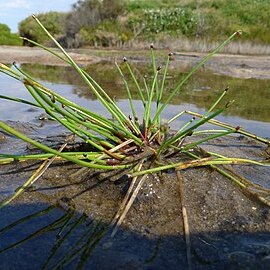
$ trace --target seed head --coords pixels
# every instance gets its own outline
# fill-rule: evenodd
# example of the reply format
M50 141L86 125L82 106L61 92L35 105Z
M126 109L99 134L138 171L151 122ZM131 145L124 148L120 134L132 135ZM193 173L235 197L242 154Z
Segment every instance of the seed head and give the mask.
M243 33L242 30L238 30L236 33L236 35L240 37L242 34Z

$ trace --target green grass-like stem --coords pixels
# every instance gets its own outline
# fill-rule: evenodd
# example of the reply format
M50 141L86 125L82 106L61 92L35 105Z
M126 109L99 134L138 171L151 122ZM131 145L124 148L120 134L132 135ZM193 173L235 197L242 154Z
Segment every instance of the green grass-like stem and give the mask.
M116 105L110 98L104 90L102 93L102 95L100 94L89 79L76 63L63 48L47 30L38 19L37 17L33 15L33 17L37 22L43 30L50 38L55 44L62 52L69 61L72 67L76 68L75 69L86 83L100 101L118 122L120 126L128 132L127 128L126 127L123 123L123 119L124 115L121 111ZM99 87L99 91L103 88ZM104 95L106 99L103 98Z
M8 96L0 95L0 99L4 99L17 102L24 104L25 104L35 107L42 108L41 106L35 103L31 102L30 101L18 98L16 98Z
M221 109L220 109L215 112L211 114L206 117L202 118L196 123L189 128L188 128L181 132L176 134L176 136L174 136L163 143L159 149L157 155L159 156L162 152L165 149L170 145L174 144L177 141L186 135L190 134L194 130L200 126L207 122L211 119L220 114L224 111L226 107Z
M170 53L167 57L167 58L163 74L160 89L159 87L159 92L157 94L157 100L156 102L157 110L160 108L163 95L163 93L165 86L166 78L168 71L169 64L170 58ZM159 115L156 120L158 125L159 127L160 125L160 115ZM156 124L156 122L153 122L153 124Z
M38 154L22 155L2 154L0 152L0 164L8 164L14 162L21 162L35 160L45 160L55 156L54 154L50 153ZM93 152L65 152L64 151L65 155L73 156L78 159L82 159L95 160L102 155L101 153ZM61 157L56 157L56 159L63 160L63 158ZM106 163L103 161L99 161L104 164Z
M144 96L142 92L142 90L137 79L136 78L134 73L130 65L126 59L125 61L124 61L128 69L129 73L130 74L133 81L138 91L140 97L140 101L141 100L144 107L145 107L146 103Z
M219 51L229 43L235 36L239 34L239 31L234 33L231 36L222 43L211 52L204 57L185 77L184 79L179 82L175 89L168 97L164 102L162 106L158 109L155 116L153 120L154 121L158 118L161 113L170 102L173 98L179 91L182 87L195 72L207 62L211 58Z
M256 140L264 143L268 145L270 145L270 141L264 138L258 136L249 132L244 130L241 127L235 131L240 134L241 134ZM229 129L233 129L236 128L232 126L223 122L214 119L210 119L208 122L217 126L224 127ZM204 116L200 114L189 111L184 111L188 114L201 118L205 117Z
M132 112L133 118L134 120L137 117L135 109L133 102L133 98L131 92L129 88L129 86L122 71L120 67L117 63L116 61L115 64L119 73L122 78L125 85L126 91L128 96L129 104L130 102L130 107Z
M226 136L235 132L235 128L234 130L230 130L222 132L215 134L212 135L197 141L193 143L191 143L187 145L182 148L182 151L185 151L195 147L196 146L203 144L203 143L217 138Z
M92 168L110 170L121 169L128 168L132 165L128 164L124 165L101 165L93 163L83 161L74 157L67 155L49 147L34 140L30 138L10 127L4 123L5 122L0 121L0 128L1 128L7 132L19 138L28 143L29 143L46 152L51 153L57 156L58 156L82 166Z

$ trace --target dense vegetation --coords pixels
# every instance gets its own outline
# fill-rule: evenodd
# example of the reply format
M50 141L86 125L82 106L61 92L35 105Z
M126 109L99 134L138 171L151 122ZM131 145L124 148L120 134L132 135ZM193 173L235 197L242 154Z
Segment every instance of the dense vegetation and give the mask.
M238 29L242 29L244 34L241 40L262 44L268 44L270 41L270 35L269 31L270 25L269 15L270 4L269 0L185 0L181 1L171 0L164 1L158 0L151 0L147 1L119 0L78 0L72 7L71 11L67 14L51 12L38 15L38 17L50 31L66 47L95 46L114 46L131 45L140 42L159 41L165 44L169 43L173 40L203 40L207 42L220 41ZM38 30L30 16L20 23L19 28L20 35L45 44L48 40L46 36Z
M8 26L4 24L0 24L0 45L21 45L22 41L21 40L17 34L14 34L10 32L10 28Z
M65 13L53 12L50 12L46 13L42 13L36 16L43 22L45 26L52 34L56 36L60 36L64 34L64 27L66 15ZM31 16L27 17L27 18L20 22L19 26L19 30L20 36L36 41L36 42L46 44L47 41L48 43L48 38L41 32L39 28L34 21ZM24 45L30 45L25 41L24 40Z

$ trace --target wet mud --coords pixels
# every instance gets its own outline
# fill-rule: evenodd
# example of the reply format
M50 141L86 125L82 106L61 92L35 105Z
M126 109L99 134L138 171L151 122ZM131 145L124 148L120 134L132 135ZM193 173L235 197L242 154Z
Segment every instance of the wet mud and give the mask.
M42 177L28 190L6 207L0 209L0 264L1 269L39 269L45 265L49 269L76 269L80 266L84 269L188 269L179 190L179 182L174 172L170 171L155 175L150 175L146 180L126 217L115 236L111 237L112 228L109 226L125 195L130 182L124 171L105 172L81 169L76 165L60 161L53 163ZM185 201L190 229L192 269L268 269L270 264L270 208L245 192L237 185L209 167L182 170ZM203 148L232 157L238 156L261 160L270 158L265 145L237 135L223 139L218 139L205 144ZM0 195L1 201L9 196L31 176L40 163L34 162L7 164L0 167ZM270 189L270 169L265 167L236 165L233 170L260 185ZM43 136L40 127L26 124L11 123L32 138L38 138L49 145L58 141L49 139L59 133L61 129L45 126ZM62 235L83 215L83 220L67 237L48 260L59 238L59 224L51 230L42 229L61 216L72 213L72 217L62 230ZM0 152L29 152L29 146L0 131ZM70 248L81 238L90 247L65 263L64 258L69 258ZM1 253L1 251L14 243L31 235L38 230L42 231L28 240ZM51 211L34 218L24 218L32 214L43 210L51 206ZM90 229L100 232L91 238L82 236ZM18 220L22 221L12 227L6 227Z

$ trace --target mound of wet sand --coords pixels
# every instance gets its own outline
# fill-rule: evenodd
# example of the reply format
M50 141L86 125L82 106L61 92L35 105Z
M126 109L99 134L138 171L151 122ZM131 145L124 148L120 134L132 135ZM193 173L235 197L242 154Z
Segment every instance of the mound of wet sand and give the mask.
M255 197L251 197L238 186L211 168L204 167L182 171L184 186L184 194L190 229L191 239L192 269L267 269L270 264L270 218L269 207L258 201ZM179 185L176 175L172 172L166 172L159 175L149 176L145 182L128 214L115 237L111 239L109 231L97 245L87 262L87 269L187 269L186 248L184 239L182 215L180 206ZM44 176L35 183L34 188L15 200L11 205L15 207L44 202L51 204L55 204L60 201L61 206L67 209L72 205L78 213L85 213L89 219L96 220L108 225L117 211L125 194L130 181L123 172L103 172L88 170L78 174L78 166L58 161L48 169ZM232 157L240 156L246 158L262 159L269 158L265 145L240 136L233 136L225 139L214 140L204 145L206 149ZM9 165L1 166L1 199L9 195L29 177L37 166L30 163L16 163ZM255 183L270 188L270 172L268 167L248 166L234 166L236 171ZM27 145L4 133L0 133L1 146L0 151L16 142L17 146L12 151L19 149L29 152ZM12 123L31 137L37 137L38 127ZM51 144L44 134L43 141ZM7 258L13 258L11 253Z

